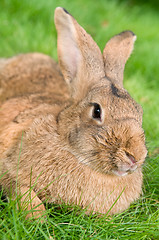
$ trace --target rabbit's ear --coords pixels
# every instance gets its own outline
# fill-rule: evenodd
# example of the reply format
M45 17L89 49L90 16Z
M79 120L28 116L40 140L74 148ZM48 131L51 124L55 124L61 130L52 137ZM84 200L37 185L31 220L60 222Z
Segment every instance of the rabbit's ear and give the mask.
M55 23L58 34L58 42L57 40L58 48L58 54L59 64L63 75L66 81L70 88L72 96L75 98L83 97L77 95L84 93L88 88L97 81L97 79L101 78L105 75L104 68L103 58L100 50L89 34L86 33L86 32L77 22L64 8L58 7L55 11Z
M105 67L105 72L107 77L111 79L115 83L121 86L123 86L123 76L125 64L133 50L134 43L136 39L136 37L133 32L129 31L125 31L115 36L109 40L104 49L103 54L104 61Z

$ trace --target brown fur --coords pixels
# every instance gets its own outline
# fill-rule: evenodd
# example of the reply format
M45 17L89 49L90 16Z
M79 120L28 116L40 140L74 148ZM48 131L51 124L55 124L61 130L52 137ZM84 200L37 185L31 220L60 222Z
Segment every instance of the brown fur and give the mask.
M57 8L55 12L55 22L58 33L58 53L61 72L55 62L50 57L37 53L25 54L1 61L0 74L0 173L5 175L0 181L6 192L11 190L14 197L17 183L19 193L23 195L21 200L23 206L26 199L32 199L27 208L37 207L38 217L44 210L44 205L36 206L44 200L57 203L65 202L77 204L83 207L87 207L87 211L106 213L110 210L110 214L118 213L128 208L130 204L140 196L142 184L142 168L147 152L145 146L145 140L142 128L142 109L130 96L122 85L124 66L132 51L135 38L133 32L124 32L111 39L106 45L103 55L94 41L76 21L75 19L61 8ZM93 117L95 107L94 103L100 104L100 118ZM117 202L112 206L117 199Z

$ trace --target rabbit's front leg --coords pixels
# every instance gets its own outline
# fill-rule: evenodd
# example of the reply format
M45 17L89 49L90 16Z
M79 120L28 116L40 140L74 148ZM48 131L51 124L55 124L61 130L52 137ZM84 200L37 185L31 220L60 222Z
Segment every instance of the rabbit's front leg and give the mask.
M20 196L20 202L19 200L20 206L17 207L20 208L23 210L27 210L27 212L28 212L26 217L28 218L35 217L33 218L38 218L42 216L45 216L45 210L46 210L44 205L37 195L34 191L34 190L29 188L25 186L21 186L20 191L21 195Z

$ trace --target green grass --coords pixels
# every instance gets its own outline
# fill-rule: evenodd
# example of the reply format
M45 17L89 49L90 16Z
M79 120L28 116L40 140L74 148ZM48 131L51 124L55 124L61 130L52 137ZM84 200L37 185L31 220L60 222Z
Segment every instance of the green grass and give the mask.
M141 1L93 0L61 0L57 1L53 0L0 0L0 57L8 57L16 54L35 51L45 53L51 56L57 60L56 39L56 33L53 21L54 10L56 6L60 6L65 7L92 36L102 50L109 39L114 35L124 30L132 30L137 35L137 39L134 51L126 66L125 73L125 87L136 100L143 106L144 112L143 126L145 131L149 153L144 169L144 177L143 196L128 209L124 213L116 215L112 217L95 215L93 216L87 216L84 210L81 210L77 207L71 207L64 204L60 206L50 206L48 209L47 221L41 224L40 220L25 220L26 213L16 209L16 201L10 200L7 202L2 199L2 191L0 198L0 239L97 239L124 239L155 240L159 239L159 150L159 69L158 65L159 47L159 4L154 1Z

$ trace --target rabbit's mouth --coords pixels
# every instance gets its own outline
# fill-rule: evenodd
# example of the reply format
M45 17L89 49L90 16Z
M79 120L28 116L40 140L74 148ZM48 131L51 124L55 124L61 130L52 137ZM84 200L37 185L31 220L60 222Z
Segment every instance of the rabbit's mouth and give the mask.
M117 175L118 176L127 176L125 175L130 174L134 172L137 168L137 164L135 159L132 155L125 151L125 154L127 158L129 161L118 164L115 169L112 170L113 174Z
M132 173L137 169L137 165L136 164L130 167L131 168L123 169L125 168L120 169L120 168L112 170L112 173L118 176L126 176L127 174L131 174Z

